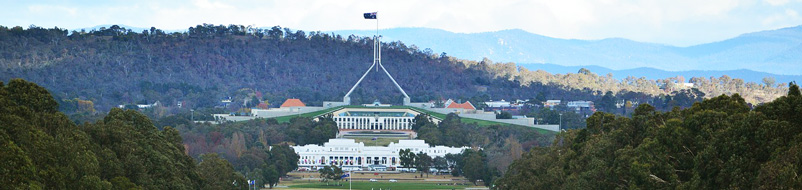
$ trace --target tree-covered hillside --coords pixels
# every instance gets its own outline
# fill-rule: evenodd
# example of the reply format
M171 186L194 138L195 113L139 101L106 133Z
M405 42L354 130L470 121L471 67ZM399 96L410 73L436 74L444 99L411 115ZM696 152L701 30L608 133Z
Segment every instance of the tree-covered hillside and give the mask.
M558 135L551 147L535 148L513 163L504 177L494 183L502 189L798 189L802 188L802 151L802 97L798 86L792 82L787 95L751 110L739 95L728 96L724 95L697 103L688 109L665 112L655 111L654 107L644 104L638 107L631 118L598 112L587 120L587 128L569 131Z
M0 170L0 183L3 189L246 189L244 177L233 170L226 160L203 160L198 163L191 157L185 154L184 144L178 131L170 127L158 130L146 116L133 110L112 109L102 121L77 125L56 109L60 107L47 90L35 84L19 79L13 79L6 86L0 81L0 162L3 166ZM214 172L215 176L203 175ZM236 180L240 185L231 184Z
M322 33L298 31L277 27L269 30L254 32L241 26L226 26L199 25L184 33L165 34L158 29L134 32L117 27L86 33L36 27L27 29L0 27L0 79L21 78L35 82L51 90L59 100L92 100L97 110L106 110L119 104L160 102L169 106L181 100L197 107L212 107L221 97L236 96L245 89L258 92L270 102L281 102L287 98L298 98L312 105L321 105L322 101L338 101L371 64L372 40L368 38L334 36ZM524 87L514 81L494 80L486 69L472 68L451 61L446 57L435 57L399 42L383 43L383 63L415 101L426 101L442 97L467 99L477 94L488 94L495 99L534 96L535 91L587 99L591 97L585 93L564 91L557 88L538 86ZM372 102L376 99L386 102L400 103L401 95L382 72L373 72L352 95L355 102Z
M185 33L167 33L155 28L142 31L132 31L116 26L90 31L69 31L58 28L49 29L33 26L28 28L0 26L0 80L22 78L39 84L50 90L60 105L60 110L69 113L84 113L105 112L116 105L149 104L159 102L160 106L175 107L181 102L184 110L218 106L222 97L233 97L234 101L227 111L253 107L265 101L272 107L276 107L287 98L299 98L309 105L321 105L323 101L339 101L370 65L373 40L365 37L345 36L315 32L295 31L277 26L270 29L259 29L236 25L218 26L205 24L192 27ZM724 77L716 79L694 78L698 91L677 85L682 79L648 80L644 78L630 77L620 80L583 69L574 74L553 74L540 70L529 70L513 63L496 63L487 59L479 61L463 60L402 43L396 41L383 43L383 64L415 101L443 100L448 98L472 101L531 99L534 105L545 99L607 101L608 112L625 113L641 103L648 103L660 110L670 110L673 106L687 107L703 97L740 93L751 105L773 100L784 88L776 88ZM402 96L381 71L373 71L352 95L354 103L371 103L377 99L386 103L400 103ZM632 107L608 107L616 102L631 102ZM161 116L172 114L174 110L155 114ZM611 97L602 98L612 91Z

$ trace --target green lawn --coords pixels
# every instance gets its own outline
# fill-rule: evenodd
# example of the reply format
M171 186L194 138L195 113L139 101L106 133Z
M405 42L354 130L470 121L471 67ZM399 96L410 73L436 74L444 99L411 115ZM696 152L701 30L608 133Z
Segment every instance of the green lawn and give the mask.
M349 137L350 139L354 139L357 143L362 142L367 146L386 146L390 144L391 143L398 143L399 140L404 139L410 139L408 138L388 137L378 137L377 140L372 140L372 137Z
M368 107L356 105L350 105L348 106L340 106L322 110L303 114L278 117L274 118L280 123L287 123L292 118L300 116L303 117L316 117L344 108L356 108L379 109L395 108L406 109L411 109L420 112L428 114L431 116L443 120L447 115L415 107L407 106L401 106L379 107ZM482 120L470 118L461 118L462 123L474 123L479 126L486 126L499 125L504 126L527 127L517 125L492 121ZM531 128L536 130L542 134L556 134L556 132L538 128Z
M474 123L479 126L487 126L498 125L503 126L522 127L531 128L536 130L537 131L542 134L556 134L556 132L543 129L517 125L492 121L482 120L470 118L466 118L462 117L460 122L467 123ZM424 113L428 114L434 117L443 120L446 116L446 114L445 114L434 112L419 108L404 106L407 108Z
M352 184L352 189L375 190L381 189L385 190L390 189L396 189L400 190L415 189L421 190L422 189L463 189L471 186L456 185L458 186L450 185L438 185L438 183L416 182L370 182L354 181ZM312 189L349 189L349 185L348 182L340 182L343 186L327 186L326 183L310 183L306 184L290 185L289 188Z
M318 111L306 113L298 115L291 115L278 117L274 118L280 123L287 123L291 120L290 119L297 117L317 117L324 114L344 108L342 107L332 107L334 108L330 108Z

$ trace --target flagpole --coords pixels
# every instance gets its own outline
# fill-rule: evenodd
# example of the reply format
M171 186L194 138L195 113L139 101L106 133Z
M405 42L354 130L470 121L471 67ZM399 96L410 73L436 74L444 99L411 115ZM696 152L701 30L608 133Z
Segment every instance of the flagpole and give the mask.
M349 176L349 190L351 190L352 186L352 175L351 177L352 173L353 167L349 170L348 178ZM353 157L351 157L352 158L348 160L351 161L351 164L349 164L353 166ZM353 152L352 155L353 156Z

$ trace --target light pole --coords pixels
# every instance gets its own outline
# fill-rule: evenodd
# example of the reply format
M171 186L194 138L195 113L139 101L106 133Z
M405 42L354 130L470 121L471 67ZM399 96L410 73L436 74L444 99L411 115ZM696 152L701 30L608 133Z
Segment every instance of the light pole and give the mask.
M561 118L563 114L561 113L558 115L560 116L558 128L558 132L561 132L562 131L561 126Z

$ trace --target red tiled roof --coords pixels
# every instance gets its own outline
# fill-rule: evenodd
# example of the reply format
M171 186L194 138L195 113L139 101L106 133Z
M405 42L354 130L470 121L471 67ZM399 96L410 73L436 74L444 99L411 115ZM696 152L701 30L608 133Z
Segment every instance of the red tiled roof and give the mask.
M279 107L305 107L305 104L298 99L288 99Z
M468 101L465 102L460 104L461 103L452 102L454 103L449 104L447 108L461 108L466 109L473 110L477 109Z

